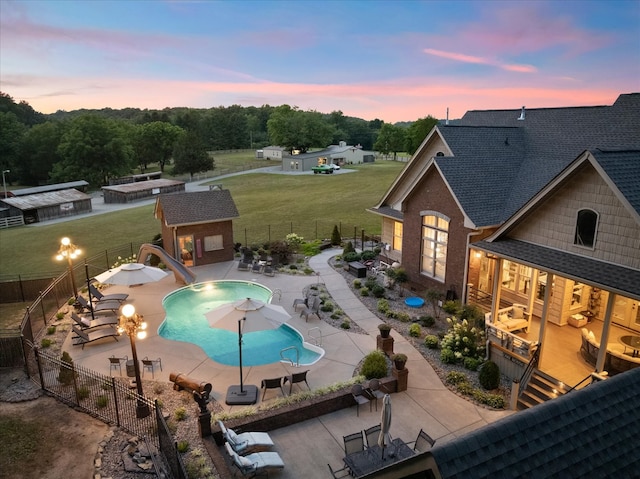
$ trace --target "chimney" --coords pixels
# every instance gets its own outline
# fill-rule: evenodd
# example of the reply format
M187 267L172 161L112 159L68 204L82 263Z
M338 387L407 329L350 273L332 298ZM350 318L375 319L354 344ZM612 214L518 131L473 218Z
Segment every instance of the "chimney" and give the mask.
M522 106L520 118L519 116L518 120L525 120L525 106Z
M447 106L446 113L446 120L445 125L448 125L449 123L449 109Z

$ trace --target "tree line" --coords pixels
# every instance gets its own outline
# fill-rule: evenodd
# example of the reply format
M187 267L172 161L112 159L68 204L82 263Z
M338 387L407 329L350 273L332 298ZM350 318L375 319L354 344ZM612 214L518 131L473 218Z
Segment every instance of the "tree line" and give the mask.
M303 111L290 105L253 107L232 106L205 109L185 108L166 108L162 110L142 110L137 108L63 111L47 114L37 112L25 101L17 103L6 93L0 92L0 166L6 173L7 181L27 185L38 185L84 179L95 187L108 184L109 179L130 174L137 169L143 173L152 164L157 164L162 171L171 164L170 174L192 174L215 169L214 158L207 152L219 150L258 149L270 145L282 146L287 150L305 152L312 148L322 148L341 141L386 154L413 153L438 120L430 116L412 122L389 124L377 119L371 121L345 116L340 110L326 114L315 111Z

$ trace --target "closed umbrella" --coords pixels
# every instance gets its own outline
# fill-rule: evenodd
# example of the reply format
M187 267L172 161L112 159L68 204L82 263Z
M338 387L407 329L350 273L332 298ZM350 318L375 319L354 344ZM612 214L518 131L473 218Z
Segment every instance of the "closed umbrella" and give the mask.
M382 405L381 418L381 428L378 439L378 444L382 451L382 458L384 461L384 452L385 446L391 443L390 427L391 423L391 403L389 394L385 394Z
M257 403L258 389L255 385L244 386L243 382L242 361L242 339L243 333L247 333L277 328L292 318L283 307L267 303L251 298L247 298L234 302L225 304L204 314L211 327L234 331L237 327L239 343L239 354L240 386L234 385L229 386L225 403L229 405L248 405Z
M106 271L94 277L99 282L105 284L122 285L129 286L149 283L158 281L166 277L168 273L159 268L148 266L141 263L126 263L114 268Z

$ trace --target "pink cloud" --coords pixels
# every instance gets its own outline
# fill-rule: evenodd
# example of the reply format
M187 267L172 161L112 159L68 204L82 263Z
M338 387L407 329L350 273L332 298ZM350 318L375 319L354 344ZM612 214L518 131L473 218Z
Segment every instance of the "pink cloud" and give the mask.
M537 71L536 68L530 65L504 64L496 60L491 60L486 58L458 53L427 48L423 50L427 54L460 62L493 66L509 71L524 73L533 73Z

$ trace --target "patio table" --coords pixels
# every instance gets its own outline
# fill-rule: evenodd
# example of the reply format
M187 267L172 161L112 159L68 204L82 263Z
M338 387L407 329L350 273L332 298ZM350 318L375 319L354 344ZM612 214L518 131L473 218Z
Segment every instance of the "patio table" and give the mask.
M631 348L633 351L632 356L635 357L638 355L638 351L640 351L640 336L626 335L619 338L620 342L625 346L625 352L627 347Z
M344 458L344 462L349 468L354 478L362 477L372 472L386 467L416 454L402 439L395 438L390 445L385 447L384 452L384 459L382 456L382 451L379 445L373 446L361 451L348 455Z

